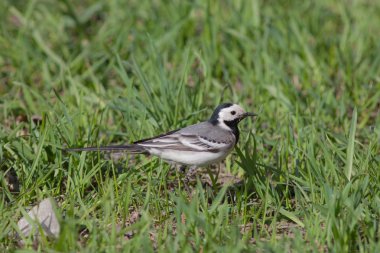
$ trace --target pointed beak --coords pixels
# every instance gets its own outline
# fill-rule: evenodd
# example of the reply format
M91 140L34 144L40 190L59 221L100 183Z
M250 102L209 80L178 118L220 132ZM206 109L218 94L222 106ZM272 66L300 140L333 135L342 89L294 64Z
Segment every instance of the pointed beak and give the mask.
M239 117L239 122L247 117L254 117L259 115L256 114L251 112L247 112L243 114L242 114L240 118Z
M256 114L251 112L247 112L243 114L243 118L251 116L249 117L252 117L259 116Z

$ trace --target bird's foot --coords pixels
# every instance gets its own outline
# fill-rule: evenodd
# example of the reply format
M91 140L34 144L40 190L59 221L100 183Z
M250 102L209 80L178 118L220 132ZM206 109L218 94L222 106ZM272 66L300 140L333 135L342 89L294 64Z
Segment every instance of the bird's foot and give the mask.
M187 168L186 165L180 165L178 169L179 172L183 174L185 174Z

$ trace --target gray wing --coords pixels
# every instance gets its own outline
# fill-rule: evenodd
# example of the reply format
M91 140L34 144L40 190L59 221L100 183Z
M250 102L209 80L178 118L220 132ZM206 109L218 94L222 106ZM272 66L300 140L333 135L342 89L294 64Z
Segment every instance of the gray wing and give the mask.
M196 151L200 152L204 151L211 152L220 152L218 151L229 149L233 147L235 143L234 135L230 132L215 126L207 122L203 122L198 124L194 125L178 130L173 131L166 134L162 135L152 138L139 141L134 144L148 148L169 149L185 151Z
M195 134L200 136L212 142L217 143L233 144L234 145L236 141L235 135L230 131L224 129L220 127L214 125L206 121L201 123L189 126L179 130L178 132L180 133L187 134Z

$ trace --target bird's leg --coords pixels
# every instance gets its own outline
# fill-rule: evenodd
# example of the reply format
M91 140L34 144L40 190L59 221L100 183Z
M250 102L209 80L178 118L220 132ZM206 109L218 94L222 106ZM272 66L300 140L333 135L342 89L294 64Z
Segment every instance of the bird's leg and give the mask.
M197 171L197 167L195 166L190 166L185 176L185 182L186 184L190 184L192 178L193 178Z
M190 166L188 172L186 174L187 177L194 176L192 175L196 174L197 170L197 166Z
M184 187L187 192L190 192L190 188L188 187L191 181L191 178L196 170L196 167L194 166L190 166L189 168L185 165L181 165L177 164L175 165L176 171L180 174L176 174L178 175L179 184L180 183L182 182Z

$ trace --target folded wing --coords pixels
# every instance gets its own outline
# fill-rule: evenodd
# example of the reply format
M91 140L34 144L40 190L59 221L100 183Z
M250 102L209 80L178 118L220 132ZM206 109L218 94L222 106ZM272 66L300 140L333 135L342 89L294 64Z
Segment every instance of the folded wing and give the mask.
M218 141L208 139L208 138L193 134L177 133L167 135L156 138L146 140L135 144L148 149L150 148L163 149L168 149L184 151L207 152L218 152L224 149L229 149L233 143L216 142Z

